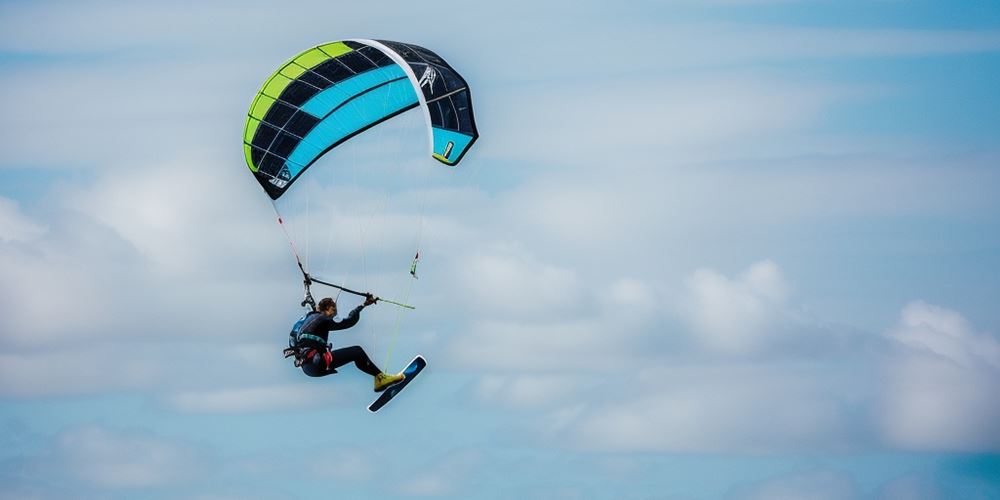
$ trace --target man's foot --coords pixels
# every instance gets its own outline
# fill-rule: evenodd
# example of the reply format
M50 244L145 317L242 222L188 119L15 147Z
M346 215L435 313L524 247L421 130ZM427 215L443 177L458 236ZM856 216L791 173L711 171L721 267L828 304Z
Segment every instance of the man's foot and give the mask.
M392 375L384 373L380 373L374 377L374 392L382 392L388 387L403 380L406 376L401 373Z

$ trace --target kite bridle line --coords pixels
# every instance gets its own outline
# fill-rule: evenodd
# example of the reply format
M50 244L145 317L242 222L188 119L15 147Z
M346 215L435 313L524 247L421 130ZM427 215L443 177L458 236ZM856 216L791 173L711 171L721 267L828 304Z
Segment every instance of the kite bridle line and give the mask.
M289 242L292 253L303 276L304 298L300 305L303 306L309 305L314 310L316 310L316 303L311 293L311 284L316 283L337 289L338 290L362 297L368 297L372 294L357 291L319 279L312 277L306 270L300 258L294 243L285 226L283 219L272 201L272 205L277 215L277 220ZM415 310L414 306L400 302L375 296L372 296L375 300L398 306L406 309Z

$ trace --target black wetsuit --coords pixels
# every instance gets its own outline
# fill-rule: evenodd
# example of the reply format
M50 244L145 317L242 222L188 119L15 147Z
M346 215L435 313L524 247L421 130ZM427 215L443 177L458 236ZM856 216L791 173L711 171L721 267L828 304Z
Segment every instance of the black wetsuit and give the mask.
M373 376L380 374L379 370L360 346L354 346L332 350L328 346L329 332L347 329L356 325L360 318L360 312L365 306L357 306L343 321L338 321L321 313L310 313L306 318L299 331L299 346L306 347L311 347L301 367L305 374L312 377L320 377L331 374L336 373L336 369L353 361L359 370Z

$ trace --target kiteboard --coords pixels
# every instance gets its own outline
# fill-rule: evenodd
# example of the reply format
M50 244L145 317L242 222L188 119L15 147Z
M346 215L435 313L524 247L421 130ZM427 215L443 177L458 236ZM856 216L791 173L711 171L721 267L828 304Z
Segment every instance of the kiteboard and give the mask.
M423 370L426 365L425 359L418 354L403 371L405 377L402 381L392 385L385 389L375 401L368 406L368 410L373 413L377 412L396 396L400 392Z

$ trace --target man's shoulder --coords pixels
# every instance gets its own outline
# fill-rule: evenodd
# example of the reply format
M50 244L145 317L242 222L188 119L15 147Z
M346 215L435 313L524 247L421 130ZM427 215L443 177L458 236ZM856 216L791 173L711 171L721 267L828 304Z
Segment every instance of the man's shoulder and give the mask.
M298 319L295 323L295 328L299 329L304 328L310 328L315 325L322 322L321 314L319 312L313 311L307 313Z

